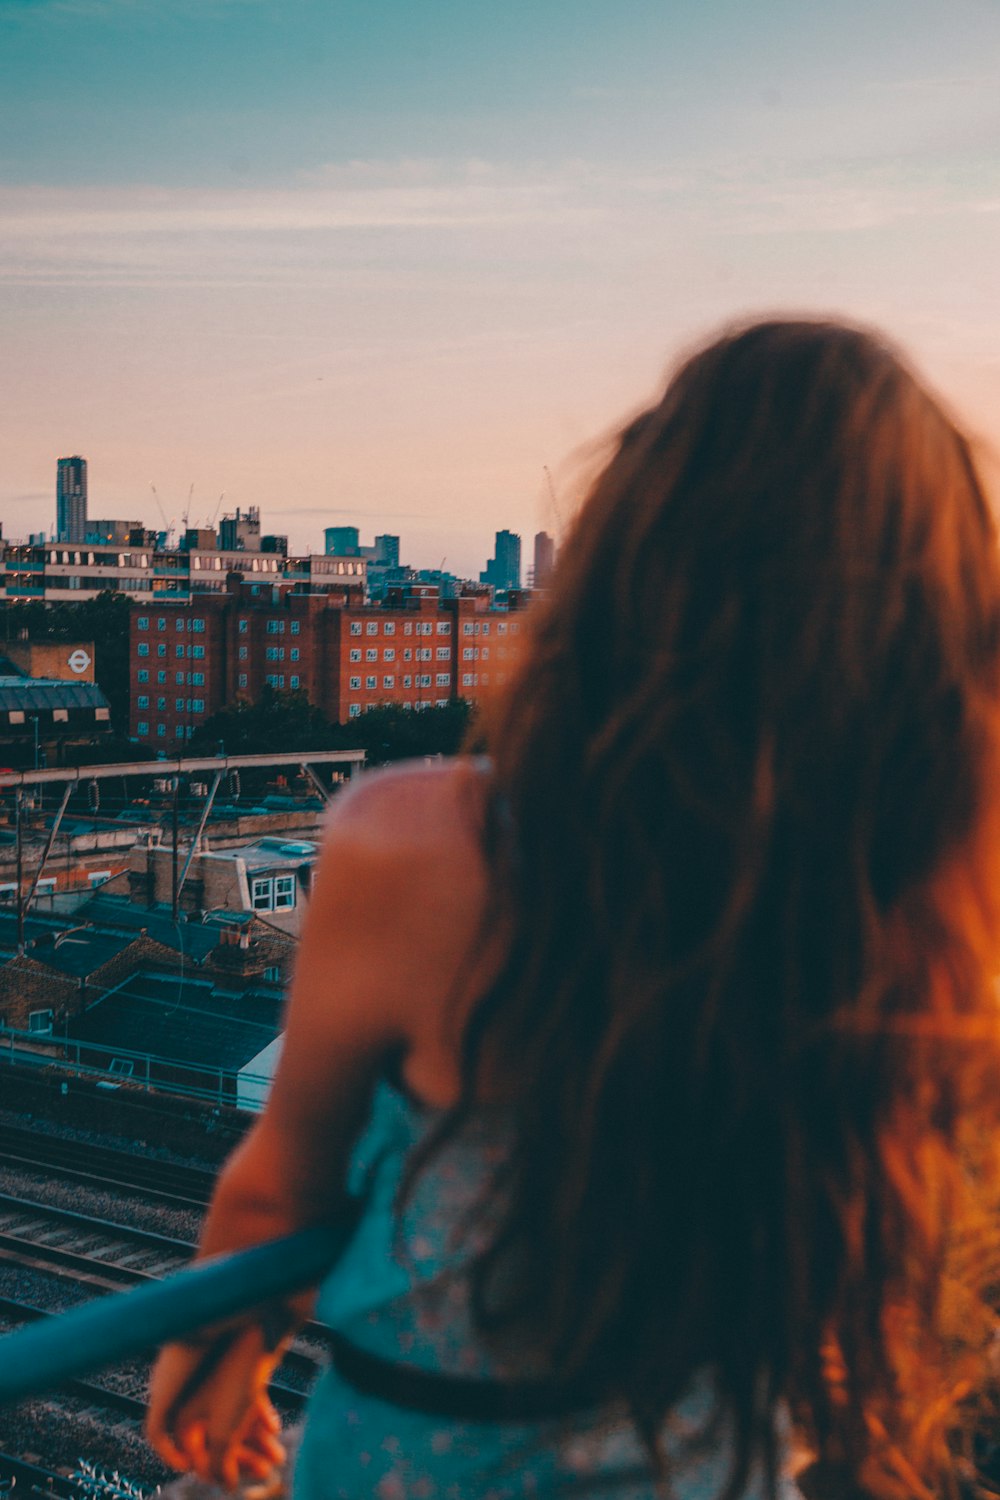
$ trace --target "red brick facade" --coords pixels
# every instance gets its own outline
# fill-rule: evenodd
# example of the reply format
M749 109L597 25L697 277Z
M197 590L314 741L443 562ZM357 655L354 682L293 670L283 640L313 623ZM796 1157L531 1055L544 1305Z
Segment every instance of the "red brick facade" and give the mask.
M416 710L464 698L474 702L506 679L522 625L516 613L491 609L485 596L439 601L436 588L418 585L394 592L383 606L365 606L355 594L314 595L266 590L263 596L237 583L225 595L172 605L132 605L130 617L130 733L142 743L172 750L225 704L241 698L256 702L267 684L280 691L302 690L331 721L344 722L387 702Z

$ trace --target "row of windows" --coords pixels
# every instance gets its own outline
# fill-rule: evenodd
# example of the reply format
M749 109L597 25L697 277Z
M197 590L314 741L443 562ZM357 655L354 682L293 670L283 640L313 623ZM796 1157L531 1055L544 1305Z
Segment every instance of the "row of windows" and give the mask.
M491 629L490 621L464 621L463 626L463 634L467 636L474 635L480 635L489 636ZM494 622L496 626L496 634L505 635L508 630L508 624L511 633L518 633L519 624L517 620L508 622L502 620Z
M381 633L389 637L396 633L396 622L392 620L378 620L370 619L364 622L355 619L350 622L350 634L355 637L364 634L368 636L377 636ZM414 634L426 636L436 634L446 636L451 634L451 622L447 620L437 621L403 621L402 626L402 633L408 636Z
M200 698L175 698L175 712L205 713L205 700ZM146 695L139 695L137 699L137 708L141 710L150 708L150 698ZM167 699L161 696L157 700L156 706L158 711L165 711L167 706Z
M405 690L412 687L415 682L418 687L430 687L432 683L432 674L420 674L415 677L408 675L402 676L402 685ZM449 687L451 682L451 673L438 673L433 680L437 687ZM378 686L378 677L372 673L364 678L364 685L367 691L376 690ZM396 684L395 674L387 674L382 677L382 689L394 689ZM349 677L349 689L360 690L362 685L362 679L359 675Z
M433 701L427 700L413 702L406 700L402 701L400 705L404 710L420 711L433 707L445 708L449 707L449 699L441 698ZM349 703L348 709L350 718L356 718L361 716L363 709L360 703ZM363 706L366 713L380 706L375 704L367 704Z
M188 655L195 659L205 659L205 645L197 644L185 647L182 643L175 646L175 657L182 660ZM150 654L150 647L148 642L139 642L136 649L138 658L148 658ZM158 643L156 649L156 656L161 659L167 656L167 646L163 643Z
M189 630L194 633L205 633L205 618L191 618L188 623ZM138 617L136 623L138 631L145 632L150 629L150 617ZM175 628L178 633L183 633L185 629L185 616L175 616ZM168 626L167 617L158 617L156 621L156 630L165 631Z
M274 688L283 690L286 685L285 674L267 674L264 679L266 684ZM292 675L288 681L289 688L294 691L300 689L300 676ZM239 674L239 687L244 688L247 684L246 674Z
M180 739L191 736L194 731L194 726L190 724L177 724L174 738ZM138 737L147 737L150 733L150 726L148 721L138 721L136 725L136 732ZM156 738L167 738L170 728L169 724L161 722L156 725Z

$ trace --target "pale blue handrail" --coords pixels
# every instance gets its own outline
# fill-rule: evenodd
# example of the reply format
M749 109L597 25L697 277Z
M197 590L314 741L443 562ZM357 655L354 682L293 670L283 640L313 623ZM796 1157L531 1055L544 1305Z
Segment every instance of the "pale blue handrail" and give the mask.
M85 1373L213 1324L279 1297L318 1284L338 1259L353 1229L353 1219L346 1215L342 1225L309 1229L238 1252L209 1258L152 1284L101 1297L70 1310L0 1337L0 1406L19 1401Z

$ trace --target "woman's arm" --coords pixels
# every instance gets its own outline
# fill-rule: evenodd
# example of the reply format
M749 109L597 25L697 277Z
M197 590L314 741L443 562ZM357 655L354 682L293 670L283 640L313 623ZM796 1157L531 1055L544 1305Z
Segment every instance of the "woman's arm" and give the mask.
M198 1257L252 1245L308 1225L333 1221L345 1207L345 1175L350 1149L364 1119L374 1078L389 1053L408 1046L412 1037L414 999L434 957L434 940L422 941L422 923L412 912L414 866L392 808L399 797L372 783L344 795L334 812L317 870L287 1010L283 1050L266 1109L222 1171L203 1230ZM313 1296L307 1294L190 1344L176 1343L165 1348L153 1372L148 1429L151 1443L175 1467L194 1467L202 1477L232 1484L241 1472L264 1466L278 1454L265 1384L297 1323L307 1314Z

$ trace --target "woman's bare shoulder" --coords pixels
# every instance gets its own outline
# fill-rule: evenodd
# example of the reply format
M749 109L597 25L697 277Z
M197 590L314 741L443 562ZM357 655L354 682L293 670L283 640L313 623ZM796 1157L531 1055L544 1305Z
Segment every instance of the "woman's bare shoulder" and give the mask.
M410 858L479 857L480 835L488 791L488 763L479 758L459 757L428 762L408 761L361 774L334 802L329 819L328 839L362 841L373 855Z

